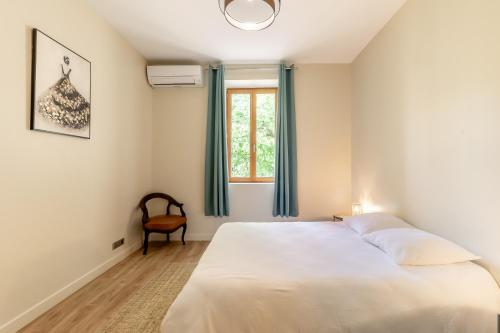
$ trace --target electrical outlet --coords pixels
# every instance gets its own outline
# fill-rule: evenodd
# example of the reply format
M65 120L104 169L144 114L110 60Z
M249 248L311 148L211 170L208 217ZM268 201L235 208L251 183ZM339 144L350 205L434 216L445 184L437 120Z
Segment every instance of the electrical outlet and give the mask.
M121 239L113 243L112 244L112 250L114 250L123 245L125 240L124 238Z

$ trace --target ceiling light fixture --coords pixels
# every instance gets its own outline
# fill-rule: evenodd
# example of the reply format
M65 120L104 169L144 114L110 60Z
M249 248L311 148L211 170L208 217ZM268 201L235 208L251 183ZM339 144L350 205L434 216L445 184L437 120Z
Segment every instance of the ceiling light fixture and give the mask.
M272 25L280 10L280 6L281 0L219 0L219 6L227 21L232 25L240 29L250 31L255 31L262 30Z

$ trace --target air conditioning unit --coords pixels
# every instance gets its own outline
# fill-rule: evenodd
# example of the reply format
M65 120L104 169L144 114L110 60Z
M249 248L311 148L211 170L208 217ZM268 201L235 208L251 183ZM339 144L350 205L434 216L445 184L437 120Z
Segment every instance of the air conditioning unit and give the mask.
M160 66L147 66L147 75L150 85L154 87L203 87L203 70L202 66L196 65L162 65Z

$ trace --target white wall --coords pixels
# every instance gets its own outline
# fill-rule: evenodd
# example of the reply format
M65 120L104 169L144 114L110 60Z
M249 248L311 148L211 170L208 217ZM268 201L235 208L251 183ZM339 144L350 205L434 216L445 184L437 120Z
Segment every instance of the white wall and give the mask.
M189 218L188 227L188 239L209 239L223 221L263 221L280 220L272 217L273 184L230 184L231 217L222 219L205 217L203 213L205 138L207 110L207 88L199 89L177 88L155 89L153 93L153 186L155 190L169 193L184 203ZM305 65L299 64L296 73L296 103L298 159L298 179L300 219L330 219L333 213L344 213L350 211L350 65Z
M417 225L453 240L484 257L497 270L500 266L500 220L497 213L500 202L500 21L500 2L496 0L410 0L353 63L353 198L379 209L395 212Z
M151 186L151 90L146 82L144 73L145 59L134 50L82 0L21 0L0 2L1 41L0 64L1 119L0 129L0 332L12 332L36 316L117 261L132 249L140 245L140 225L135 207L143 194L149 191ZM92 139L88 140L29 131L31 38L31 27L38 28L82 55L92 62ZM111 242L126 237L126 245L112 253Z

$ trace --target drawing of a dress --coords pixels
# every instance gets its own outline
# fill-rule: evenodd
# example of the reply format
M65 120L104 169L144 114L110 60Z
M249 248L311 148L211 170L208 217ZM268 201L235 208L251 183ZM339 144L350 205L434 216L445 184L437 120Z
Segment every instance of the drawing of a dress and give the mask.
M81 129L89 125L90 117L90 104L77 90L72 84L69 77L71 72L70 68L66 74L61 63L62 76L55 85L49 88L46 93L41 96L37 101L38 111L44 118L57 125L64 128ZM69 60L66 56L64 60L66 64L69 64Z

